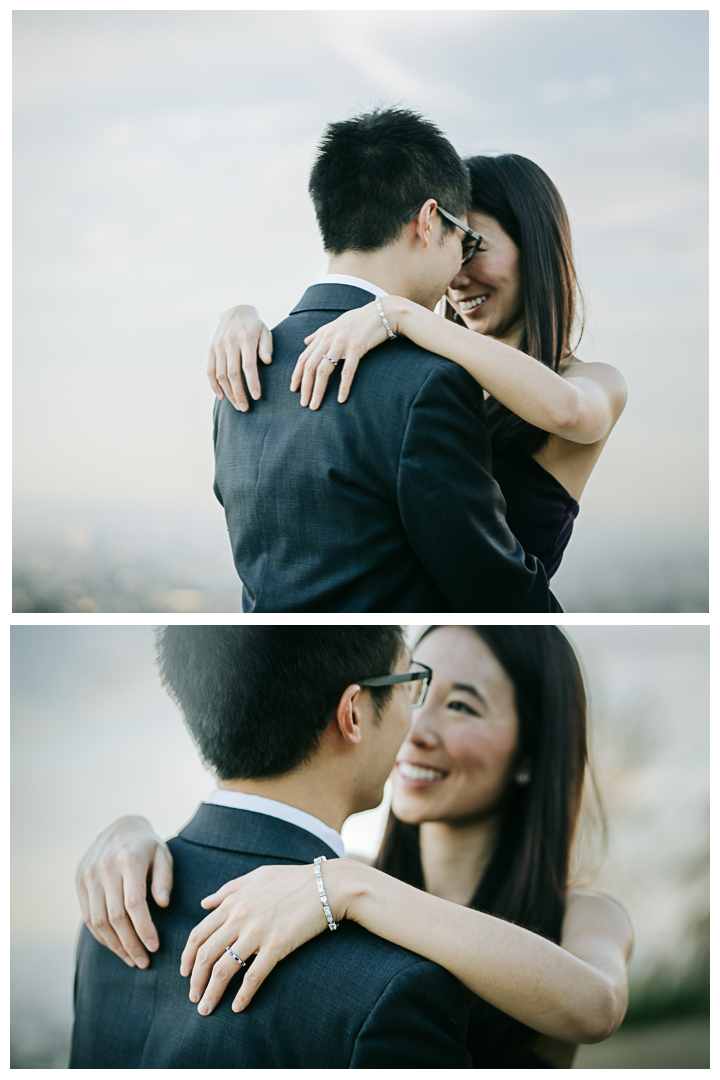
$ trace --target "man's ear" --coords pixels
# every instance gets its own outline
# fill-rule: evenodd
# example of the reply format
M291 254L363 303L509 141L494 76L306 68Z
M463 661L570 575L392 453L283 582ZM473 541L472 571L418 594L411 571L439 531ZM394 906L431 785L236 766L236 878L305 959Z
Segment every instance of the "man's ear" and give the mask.
M433 227L431 220L433 214L436 210L437 204L436 200L428 198L417 215L410 224L414 227L415 234L422 243L424 249L428 247Z
M361 716L358 703L361 693L361 687L357 684L351 684L345 690L333 715L333 719L336 721L341 738L347 743L356 744L361 741L361 730L360 726Z

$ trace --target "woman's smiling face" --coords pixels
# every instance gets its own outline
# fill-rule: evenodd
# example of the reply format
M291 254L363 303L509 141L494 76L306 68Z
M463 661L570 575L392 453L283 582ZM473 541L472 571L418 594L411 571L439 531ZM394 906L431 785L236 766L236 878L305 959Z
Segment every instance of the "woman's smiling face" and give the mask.
M519 249L495 218L471 211L468 215L468 225L483 237L483 242L474 258L454 278L448 291L453 304L469 327L477 332L498 338L515 337L522 333L524 326L523 301Z
M411 730L400 749L392 775L393 789L392 810L400 820L413 823L428 821L465 821L484 817L495 812L509 785L514 782L514 768L518 743L518 719L512 682L488 646L473 630L462 627L442 627L430 633L415 650L414 658L433 668L433 676L424 705L414 712Z

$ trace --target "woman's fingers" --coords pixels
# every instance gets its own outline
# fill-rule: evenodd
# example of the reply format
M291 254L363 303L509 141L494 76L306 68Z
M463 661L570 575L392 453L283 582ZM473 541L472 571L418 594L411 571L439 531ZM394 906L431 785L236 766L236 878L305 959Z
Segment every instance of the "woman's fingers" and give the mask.
M129 966L134 967L135 963L119 939L111 923L106 904L106 896L107 888L96 882L88 884L88 898L89 922L86 918L86 925L98 942L106 946L123 960ZM147 966L148 962L146 956L143 966Z
M259 339L251 338L244 332L239 339L239 348L242 361L242 370L244 374L248 392L253 400L260 399L261 391L257 367L257 362L259 346ZM242 387L239 374L238 381Z
M229 947L244 963L240 964L223 946L223 954L213 966L211 975L204 992L198 991L197 984L191 984L190 1001L198 1001L198 1012L204 1015L211 1013L222 997L231 979L241 971L248 975L248 970L243 952L239 951L242 947L238 941Z
M328 360L323 358L315 370L315 375L314 382L311 388L311 395L309 406L311 410L315 410L319 408L324 396L328 381L336 367ZM303 404L302 397L301 404Z
M290 387L291 391L295 392L300 388L305 365L310 356L315 352L312 346L308 346L299 356L292 373Z
M212 389L219 400L223 400L225 395L223 390L216 377L216 371L217 361L214 347L212 345L209 350L208 358L207 375Z
M267 327L263 325L258 348L258 354L263 363L270 364L272 360L273 344L272 335Z
M216 346L214 351L215 359L215 374L216 380L220 386L223 393L234 407L238 407L235 401L232 388L227 371L227 360L225 352L221 347Z
M314 350L306 360L303 367L302 376L300 383L300 403L302 407L306 407L309 403L314 385L317 370L323 362L329 369L334 366L323 358L323 354L318 350Z
M115 863L104 873L105 889L105 900L109 922L121 945L137 966L143 968L148 966L149 960L143 944L144 939L153 943L155 950L158 946L157 935L146 903L146 865L134 856L121 853L119 861L120 873Z
M76 882L83 920L90 930L90 908L87 888L81 875Z
M84 921L95 937L132 966L147 967L150 961L144 947L154 951L158 946L158 936L151 917L147 897L147 880L151 871L157 900L163 890L169 891L172 887L172 856L164 843L157 837L145 819L130 817L118 820L101 834L83 859L77 873L77 884Z
M227 917L227 911L216 910L207 915L191 932L181 955L180 973L185 977L193 973L196 966L208 970L221 953L224 945L220 946L220 941L215 943L216 948L209 943L215 933L225 924Z
M165 844L158 844L153 861L151 876L151 892L157 904L163 908L168 905L173 886L173 859L169 849Z
M240 370L240 351L239 346L221 354L225 359L225 370L224 377L218 373L218 380L238 411L247 411L249 407L242 381Z
M344 403L348 398L351 386L360 361L360 357L351 355L349 349L343 364L341 375L340 385L338 393L338 403Z
M228 882L214 893L210 894L201 900L201 906L209 908L218 906L226 897L242 889L246 882L249 875L244 875Z
M117 907L115 916L108 908L111 921L122 943L133 958L135 958L137 937L150 952L156 951L159 945L157 932L152 920L147 902L146 879L129 873L122 880L123 890L122 905Z
M378 316L376 307L373 301L364 307L346 312L308 336L304 340L306 348L298 358L291 379L291 390L301 389L301 405L316 409L324 397L326 386L334 365L322 360L323 356L328 355L335 361L344 360L343 371L337 400L342 403L347 399L359 361L369 351L385 341L386 337L385 328Z
M102 945L110 947L118 956L131 966L135 966L113 933L108 920L104 902L104 894L100 894L95 903L94 913L89 893L82 879L78 879L77 883L84 923L95 938ZM109 930L114 940L114 946L109 946L105 938L106 930Z
M232 1007L234 1012L244 1011L257 990L277 964L283 957L280 953L269 948L261 948L254 960L245 972L242 985L233 1002Z
M204 996L217 968L219 972L216 982L223 982L223 973L229 973L228 978L240 967L225 950L229 942L236 940L237 949L234 944L230 946L241 960L245 960L245 953L238 950L243 948L249 956L253 950L237 941L238 929L227 925L222 925L197 948L191 975L189 992L190 1000L197 1002ZM226 962L232 960L232 965Z
M271 362L273 349L272 334L259 317L256 309L250 306L240 305L223 313L211 343L208 370L208 376L214 391L219 387L218 397L226 396L238 411L247 411L249 407L246 389L252 399L257 400L262 394L257 370L258 356L266 364Z
M324 397L328 382L336 366L342 361L340 385L337 399L341 403L347 400L353 380L363 353L358 353L357 347L346 343L344 339L335 337L333 341L326 338L315 339L298 358L291 381L291 390L301 389L301 406L309 406L312 411L318 409ZM339 363L334 364L327 357Z
M331 351L333 345L316 343L310 356L306 361L304 365L300 388L301 394L301 407L311 404L311 408L317 408L322 400L328 380L335 369L336 364L332 362L341 360L339 349L335 346L335 352Z

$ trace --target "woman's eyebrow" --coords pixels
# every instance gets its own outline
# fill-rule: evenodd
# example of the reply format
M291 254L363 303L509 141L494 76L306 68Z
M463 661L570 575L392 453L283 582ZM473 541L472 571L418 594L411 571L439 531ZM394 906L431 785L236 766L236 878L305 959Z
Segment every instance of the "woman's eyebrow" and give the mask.
M473 696L480 701L483 706L487 707L487 701L479 691L471 684L457 683L452 683L452 689L458 691L463 691Z

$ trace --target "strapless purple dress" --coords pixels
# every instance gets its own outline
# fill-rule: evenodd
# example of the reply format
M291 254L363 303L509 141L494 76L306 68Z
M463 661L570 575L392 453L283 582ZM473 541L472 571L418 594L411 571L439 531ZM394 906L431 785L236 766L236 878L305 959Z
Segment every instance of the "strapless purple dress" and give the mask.
M501 489L507 505L507 523L526 552L535 556L543 563L549 580L557 570L570 537L579 510L579 504L559 482L532 458L516 460L501 456L493 456L493 475Z

